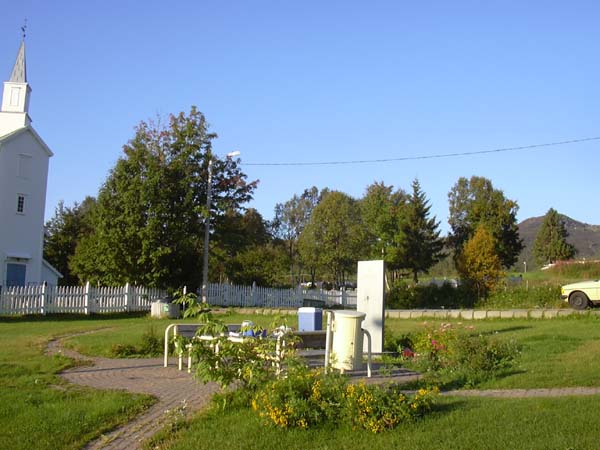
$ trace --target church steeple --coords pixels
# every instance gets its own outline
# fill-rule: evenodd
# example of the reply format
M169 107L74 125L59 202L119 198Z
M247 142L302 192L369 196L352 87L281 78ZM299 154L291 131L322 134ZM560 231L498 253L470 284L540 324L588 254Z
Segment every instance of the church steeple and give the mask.
M19 50L9 81L17 83L27 83L26 63L25 56L25 44L24 39L21 43Z
M28 114L31 89L27 81L25 50L25 42L23 38L9 80L4 82L4 86L1 111L0 112L0 136L15 130L29 125L31 121Z

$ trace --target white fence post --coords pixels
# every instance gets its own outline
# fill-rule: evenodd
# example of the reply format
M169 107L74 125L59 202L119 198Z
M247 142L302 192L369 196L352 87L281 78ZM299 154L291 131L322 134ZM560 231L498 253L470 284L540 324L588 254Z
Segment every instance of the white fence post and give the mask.
M90 304L90 288L91 290L90 282L88 281L85 286L84 301L84 314L89 315L91 311Z
M125 306L125 310L129 313L132 309L132 298L131 287L129 283L130 282L127 282L124 288Z
M40 311L42 315L46 315L45 307L46 301L46 289L47 287L45 283L43 283L41 288L40 301Z

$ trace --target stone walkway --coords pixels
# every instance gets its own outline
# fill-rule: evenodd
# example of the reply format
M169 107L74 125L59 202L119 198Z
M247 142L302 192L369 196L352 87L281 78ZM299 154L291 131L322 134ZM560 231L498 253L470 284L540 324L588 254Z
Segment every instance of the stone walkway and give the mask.
M159 400L138 418L90 443L85 448L91 450L130 450L139 449L141 442L149 438L167 424L171 417L169 411L182 410L187 414L199 410L207 405L212 395L220 388L215 384L198 384L186 371L178 371L173 358L169 368L164 368L162 358L144 359L114 359L95 357L86 357L61 345L61 338L50 342L47 349L48 355L59 354L78 360L90 361L92 365L69 369L59 374L69 382L99 389L122 389L130 392L154 395ZM600 387L576 387L572 388L493 390L461 390L442 392L443 396L472 396L502 398L522 398L600 395ZM367 373L361 372L350 374L352 378L359 378L368 383L397 382L406 382L417 378L418 374L399 368L390 373L380 373L375 366L372 379L365 378Z
M82 356L78 353L62 347L60 339L49 342L47 351L48 355L59 354L78 360L91 361L92 365L69 369L59 374L65 379L72 383L100 389L120 389L135 393L151 394L159 400L138 418L90 443L85 448L91 450L131 450L140 448L140 443L153 435L173 418L173 410L187 414L197 411L207 405L212 395L219 389L217 385L197 383L186 371L178 371L173 359L170 367L164 369L162 358L142 359L114 359Z

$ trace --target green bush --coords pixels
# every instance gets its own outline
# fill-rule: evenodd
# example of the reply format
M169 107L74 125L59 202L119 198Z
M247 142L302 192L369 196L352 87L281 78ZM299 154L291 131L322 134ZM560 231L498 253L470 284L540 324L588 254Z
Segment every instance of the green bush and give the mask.
M392 309L419 309L430 308L434 309L443 308L461 308L472 307L476 299L476 295L472 290L465 286L461 285L454 287L448 283L438 286L434 284L412 286L403 281L399 281L393 285L386 295L387 308Z
M472 386L499 375L502 371L511 367L514 360L520 353L520 346L514 341L506 341L480 334L476 335L472 334L474 327L470 326L465 327L444 323L436 327L432 326L426 326L425 330L416 334L412 339L414 355L409 355L409 364L415 369L423 373L426 382L441 385L447 387Z
M158 334L154 326L152 324L144 333L141 338L141 344L137 346L129 344L116 344L112 346L111 351L112 356L119 358L159 356L163 354L164 338Z
M487 299L483 299L476 303L476 307L501 309L520 308L559 308L565 304L560 298L560 286L556 285L543 285L533 286L528 288L522 285L510 287L506 286L491 293Z
M355 428L362 428L376 433L393 428L402 422L421 416L431 408L437 389L429 390L421 389L412 396L402 392L398 386L391 385L385 386L358 384L349 384L347 378L336 373L325 373L320 370L301 370L288 373L287 377L270 382L256 394L252 402L252 408L263 420L266 425L282 428L296 428L305 429L326 424L333 425L345 423Z

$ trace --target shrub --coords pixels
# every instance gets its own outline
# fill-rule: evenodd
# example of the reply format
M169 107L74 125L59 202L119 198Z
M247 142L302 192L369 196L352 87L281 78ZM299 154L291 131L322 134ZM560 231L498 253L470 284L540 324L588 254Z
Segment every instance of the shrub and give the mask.
M325 424L347 424L355 428L362 428L376 433L393 428L403 421L411 420L422 415L431 408L437 390L420 390L412 396L400 391L398 386L391 385L385 386L358 384L349 384L347 378L337 373L325 373L320 370L301 370L290 373L284 378L270 382L256 394L252 402L252 407L263 420L265 424L280 428L298 428L305 429Z
M498 289L490 294L488 298L479 302L476 306L480 307L504 309L517 308L557 308L563 306L564 302L560 298L560 286L544 285L540 286L533 286L528 288L524 286L505 287Z
M414 357L409 358L412 366L424 374L426 382L456 387L461 386L472 386L498 375L501 371L510 367L513 361L520 354L520 348L515 341L505 341L483 335L476 335L468 334L475 328L471 326L465 327L444 323L437 327L427 326L425 330L419 333L413 338L414 348Z
M405 281L400 281L395 283L386 295L386 308L395 309L432 308L452 308L471 307L474 303L476 298L476 294L466 286L462 285L455 287L448 283L438 286L434 284L410 286Z
M111 354L115 357L120 358L157 356L162 355L164 343L164 338L158 334L154 326L152 324L144 333L141 338L141 344L137 346L129 344L116 344L111 347Z
M398 386L390 384L385 386L369 385L362 383L357 385L350 384L346 387L344 407L345 419L355 428L362 428L377 433L396 427L400 423L422 416L431 409L435 395L439 392L436 388L430 390L421 389L412 396L402 392Z
M156 329L152 324L141 337L141 343L139 351L142 355L153 356L158 356L163 353L164 341L164 337L157 333Z

